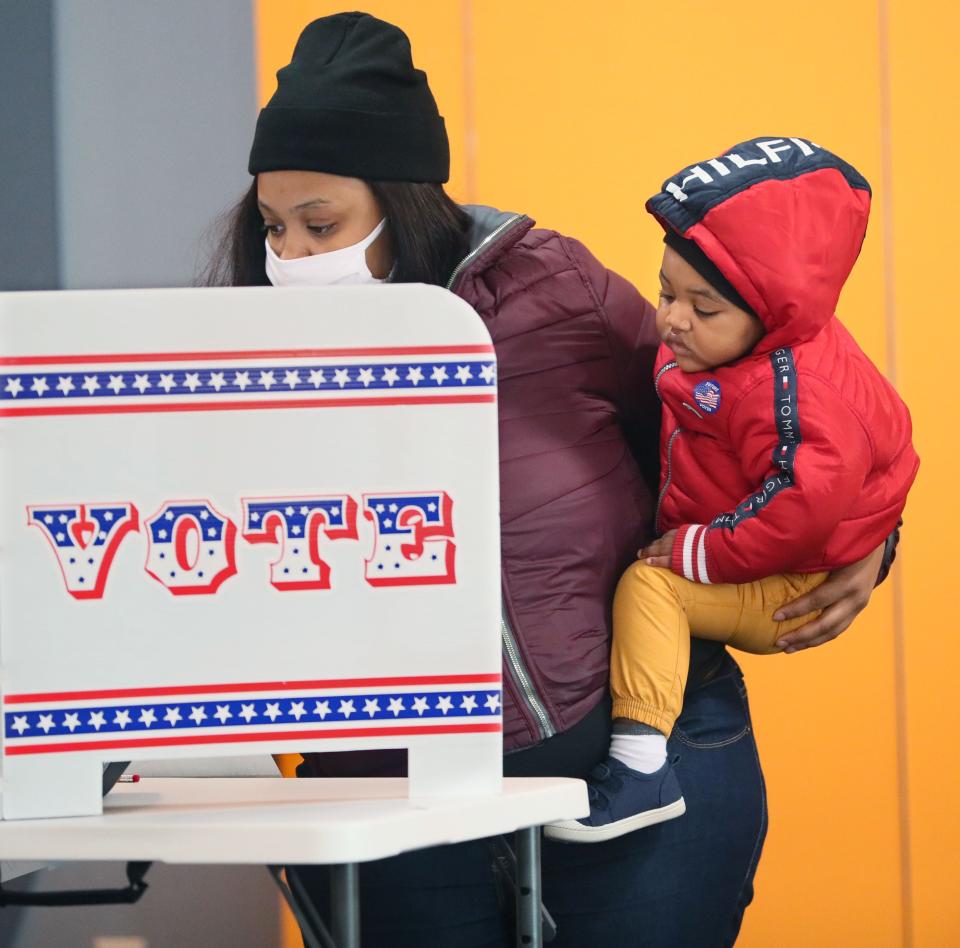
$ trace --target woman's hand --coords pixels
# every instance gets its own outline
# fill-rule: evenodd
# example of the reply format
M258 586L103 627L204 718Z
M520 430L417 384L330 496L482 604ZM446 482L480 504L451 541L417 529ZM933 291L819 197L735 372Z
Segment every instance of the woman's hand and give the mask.
M678 531L674 529L669 531L645 547L638 551L638 558L648 565L670 568L672 559L672 552L676 535Z
M775 622L798 617L817 610L824 610L816 619L781 637L776 644L788 653L821 645L839 636L868 603L876 582L883 556L885 543L881 543L877 548L860 561L833 571L819 587L780 608L773 616Z

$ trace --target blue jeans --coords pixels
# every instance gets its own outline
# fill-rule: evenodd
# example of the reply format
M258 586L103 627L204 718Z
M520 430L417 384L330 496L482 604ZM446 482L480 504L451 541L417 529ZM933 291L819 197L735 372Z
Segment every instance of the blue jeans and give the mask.
M669 744L687 804L685 816L601 844L575 845L544 841L542 849L543 900L559 926L554 948L711 948L735 943L744 911L754 895L752 884L768 822L763 778L752 731L745 689L738 667L728 656L716 677L689 692ZM514 943L498 899L489 843L480 841L415 852L360 866L362 930L364 948L423 948L510 948ZM327 917L327 878L324 869L297 869L320 910Z

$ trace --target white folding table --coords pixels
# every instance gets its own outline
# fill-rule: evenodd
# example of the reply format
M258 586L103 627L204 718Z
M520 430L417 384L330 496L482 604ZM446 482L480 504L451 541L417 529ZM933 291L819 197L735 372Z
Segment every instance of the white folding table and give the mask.
M106 797L103 816L0 821L0 852L5 860L166 862L172 864L264 864L278 877L280 865L332 865L332 940L321 924L315 943L335 944L337 948L359 948L358 864L417 849L478 839L517 831L517 945L542 945L539 827L549 821L584 816L588 811L585 783L563 778L505 778L501 793L470 796L410 799L405 779L146 778L135 784L119 785ZM293 895L294 909L306 914L309 927L311 907Z

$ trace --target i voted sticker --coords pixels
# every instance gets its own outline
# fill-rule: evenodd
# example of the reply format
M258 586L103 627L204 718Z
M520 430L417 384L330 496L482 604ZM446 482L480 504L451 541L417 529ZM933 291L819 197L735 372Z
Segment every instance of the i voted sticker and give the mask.
M695 387L693 393L694 399L703 411L710 414L714 413L719 409L721 397L721 390L719 385L714 380L709 380L698 383Z

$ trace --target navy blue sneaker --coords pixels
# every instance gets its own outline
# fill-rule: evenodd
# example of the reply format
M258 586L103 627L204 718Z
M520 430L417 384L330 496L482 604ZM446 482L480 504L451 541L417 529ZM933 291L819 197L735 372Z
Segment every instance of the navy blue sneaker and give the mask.
M685 804L672 764L668 761L656 772L647 775L632 769L616 758L609 757L603 762L595 767L587 781L590 806L590 815L580 820L559 821L544 826L544 835L548 838L565 842L594 843L612 839L638 829L681 816L685 811Z

